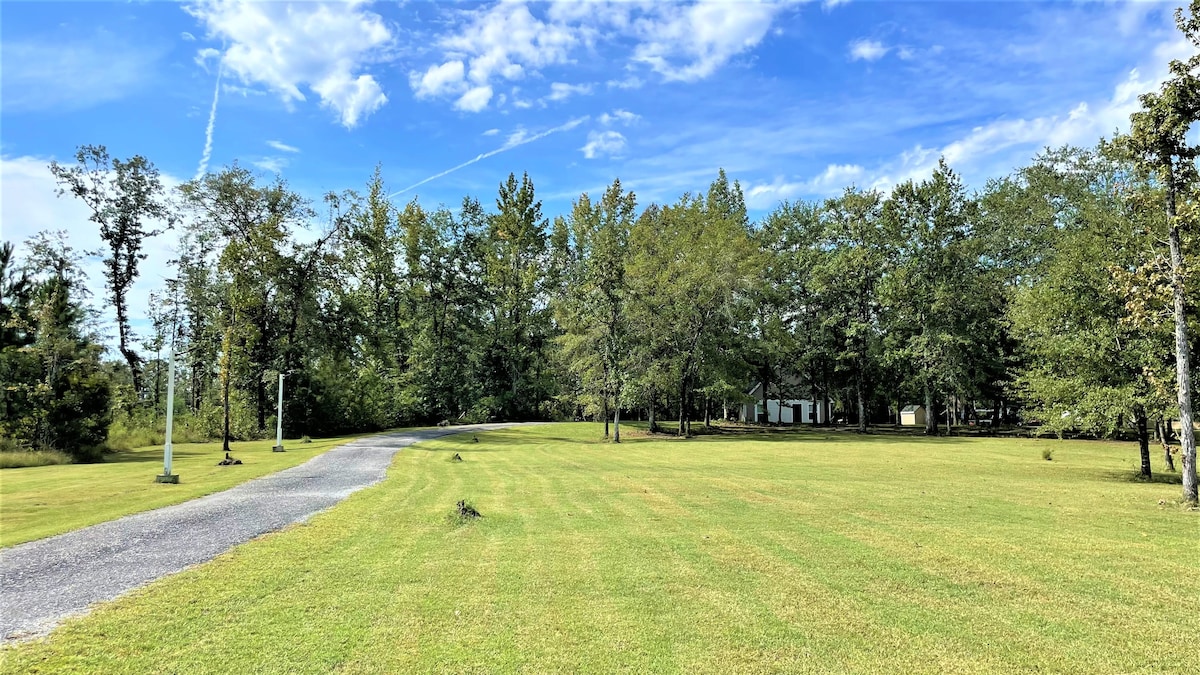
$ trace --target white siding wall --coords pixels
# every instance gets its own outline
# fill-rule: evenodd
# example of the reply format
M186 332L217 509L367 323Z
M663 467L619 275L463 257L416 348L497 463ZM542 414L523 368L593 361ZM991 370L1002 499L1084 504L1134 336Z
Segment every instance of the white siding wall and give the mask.
M768 399L769 422L787 424L811 424L811 414L815 407L817 414L817 422L824 422L825 418L822 407L807 400L789 400L783 401L782 408L779 400L773 399ZM753 403L748 403L743 406L742 420L746 422L753 422L757 420L757 415L761 408L761 399ZM799 419L795 419L796 415L791 406L800 405ZM782 411L782 419L779 417Z

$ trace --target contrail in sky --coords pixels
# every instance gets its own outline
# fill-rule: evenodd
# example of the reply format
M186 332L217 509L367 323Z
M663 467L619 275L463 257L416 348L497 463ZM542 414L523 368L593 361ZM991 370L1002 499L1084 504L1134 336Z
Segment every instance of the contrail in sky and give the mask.
M588 115L570 120L566 123L531 136L525 137L518 134L510 137L509 141L499 148L479 155L470 160L422 180L410 186L390 194L389 198L408 192L422 185L445 176L453 172L498 154L546 137L552 134L573 129L587 120Z
M206 139L204 149L198 167L195 179L198 180L204 176L207 171L209 161L211 157L214 131L220 89L223 72L223 54L219 63L218 74L208 122L206 130Z

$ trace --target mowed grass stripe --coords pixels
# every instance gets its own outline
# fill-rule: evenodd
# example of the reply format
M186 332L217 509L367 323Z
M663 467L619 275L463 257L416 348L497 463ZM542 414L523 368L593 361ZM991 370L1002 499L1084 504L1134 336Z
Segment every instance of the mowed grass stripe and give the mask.
M44 642L2 651L7 672L599 672L1190 672L1185 636L1200 632L1193 608L1200 581L1188 573L1200 524L1196 514L1156 502L1173 498L1178 486L1125 481L1137 457L1129 444L984 439L914 440L807 433L761 438L708 437L682 442L630 434L620 447L599 442L599 425L557 425L441 439L400 452L386 480L303 525L262 539L69 623ZM456 500L470 498L485 518L461 527L445 520ZM1056 449L1054 463L1040 459L1045 443Z

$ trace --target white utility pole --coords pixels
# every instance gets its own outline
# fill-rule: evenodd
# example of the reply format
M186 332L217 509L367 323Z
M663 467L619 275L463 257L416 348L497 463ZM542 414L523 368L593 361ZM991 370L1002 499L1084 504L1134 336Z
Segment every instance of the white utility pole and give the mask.
M283 399L284 373L279 372L279 383L277 405L277 430L276 443L273 448L273 452L285 452L282 443L282 431Z
M172 473L172 430L173 424L175 352L173 344L169 356L167 403L164 452L164 469L162 474L156 476L156 482L175 484L179 483L179 476Z

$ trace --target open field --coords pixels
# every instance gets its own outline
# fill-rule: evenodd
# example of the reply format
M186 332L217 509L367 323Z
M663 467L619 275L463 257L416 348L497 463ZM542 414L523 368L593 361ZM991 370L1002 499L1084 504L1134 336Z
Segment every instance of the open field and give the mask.
M73 530L130 514L170 505L226 489L243 482L299 464L326 450L360 436L347 436L302 443L297 440L285 440L286 453L273 453L274 439L232 443L232 456L243 461L242 465L222 467L215 464L224 457L220 443L178 444L173 447L173 471L181 476L181 484L155 484L154 475L162 473L163 450L161 446L147 447L108 455L105 463L54 465L0 470L0 546L9 546Z
M598 425L574 424L501 431L430 442L399 453L387 480L298 527L241 546L212 562L158 582L65 624L47 639L0 651L4 672L407 672L411 671L866 672L1194 672L1200 586L1196 557L1200 515L1177 506L1178 484L1131 482L1137 454L1132 444L1015 439L912 439L813 432L737 438L710 436L684 441L630 435L620 447L597 442ZM466 498L485 516L464 526L447 519L455 501ZM1054 447L1054 462L1042 460L1043 447Z

